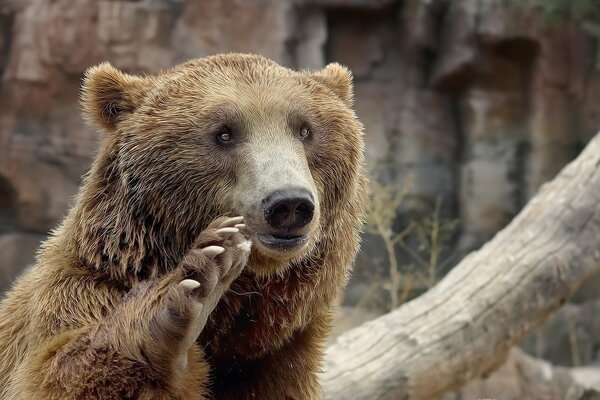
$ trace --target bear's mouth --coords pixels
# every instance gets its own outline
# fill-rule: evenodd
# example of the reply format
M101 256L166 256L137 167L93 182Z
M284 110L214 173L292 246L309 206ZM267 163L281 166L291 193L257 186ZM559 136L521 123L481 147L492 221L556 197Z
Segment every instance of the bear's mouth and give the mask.
M308 235L288 236L276 236L269 234L258 234L257 237L261 244L266 247L273 250L281 252L285 252L294 250L304 245L308 242L309 237Z

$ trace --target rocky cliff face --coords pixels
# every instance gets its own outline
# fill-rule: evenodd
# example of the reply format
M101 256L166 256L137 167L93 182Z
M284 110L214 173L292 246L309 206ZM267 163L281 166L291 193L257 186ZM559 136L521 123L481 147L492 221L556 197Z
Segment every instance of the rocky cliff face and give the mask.
M57 0L53 1L7 0L0 4L0 254L0 281L5 283L32 260L39 241L61 220L96 149L99 134L83 124L78 109L78 90L84 69L105 59L128 72L153 73L183 60L226 51L256 52L294 68L319 68L331 61L343 62L355 72L357 110L366 127L367 157L375 180L398 189L409 176L413 182L399 215L428 215L440 198L444 217L461 221L456 247L463 252L478 246L505 225L535 191L575 155L600 126L600 73L597 56L599 28L574 10L558 10L559 17L547 22L544 2L485 0L374 0L201 0ZM365 249L365 254L379 252L376 242ZM365 258L358 266L366 269Z

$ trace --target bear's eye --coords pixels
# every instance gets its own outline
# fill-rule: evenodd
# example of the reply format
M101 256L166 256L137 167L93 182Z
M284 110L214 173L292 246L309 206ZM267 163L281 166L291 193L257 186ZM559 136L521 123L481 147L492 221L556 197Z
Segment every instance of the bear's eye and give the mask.
M307 126L305 125L300 129L299 134L300 140L304 140L310 137L312 133L311 129Z
M220 144L225 145L231 144L233 140L233 136L232 132L230 128L225 126L226 127L223 127L217 132L216 137L217 140Z

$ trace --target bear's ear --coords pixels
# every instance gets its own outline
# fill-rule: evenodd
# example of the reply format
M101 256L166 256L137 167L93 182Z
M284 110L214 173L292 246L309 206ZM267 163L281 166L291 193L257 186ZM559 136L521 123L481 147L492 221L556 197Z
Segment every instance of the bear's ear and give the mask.
M348 106L352 106L353 102L353 77L351 71L347 68L337 63L330 63L322 70L313 74L313 78L328 87L342 99Z
M125 117L133 112L142 102L146 91L150 89L152 82L150 78L134 76L122 72L106 62L90 68L86 70L81 92L81 100L84 116L88 121L110 132L115 130L118 123Z

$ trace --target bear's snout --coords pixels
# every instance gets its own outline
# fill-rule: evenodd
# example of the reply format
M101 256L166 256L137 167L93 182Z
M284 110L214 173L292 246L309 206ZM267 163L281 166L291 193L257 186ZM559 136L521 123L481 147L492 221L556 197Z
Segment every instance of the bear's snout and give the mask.
M312 176L302 143L290 135L275 134L267 136L264 132L282 132L280 128L272 127L254 130L254 134L241 149L236 173L237 189L234 193L233 209L244 217L246 229L255 245L253 249L254 259L253 267L256 271L260 267L256 257L260 254L262 264L269 265L269 270L276 270L285 266L287 261L307 255L320 236L320 213L319 194Z
M274 190L261 200L261 205L263 232L257 234L257 238L261 248L272 254L277 253L281 255L295 252L303 248L309 240L309 236L316 211L315 198L311 191L302 187L287 187Z
M264 211L264 218L271 228L274 235L285 237L288 236L297 236L305 226L311 222L313 218L315 209L314 198L311 192L304 188L291 187L293 188L276 190L262 200L262 207Z

